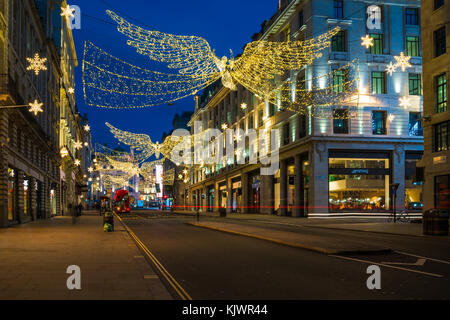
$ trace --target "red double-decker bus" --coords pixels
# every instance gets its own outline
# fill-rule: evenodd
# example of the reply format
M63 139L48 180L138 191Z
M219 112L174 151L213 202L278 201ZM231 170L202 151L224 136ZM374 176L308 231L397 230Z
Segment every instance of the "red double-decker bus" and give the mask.
M128 190L117 190L116 192L115 190L114 201L114 211L117 213L129 213L130 211L130 200Z

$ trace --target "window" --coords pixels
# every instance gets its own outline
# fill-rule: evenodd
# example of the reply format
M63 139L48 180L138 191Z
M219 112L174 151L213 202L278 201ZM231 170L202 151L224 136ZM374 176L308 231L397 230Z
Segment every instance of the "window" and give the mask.
M300 139L306 136L307 126L306 117L307 116L302 114L298 116L298 136Z
M418 9L419 8L406 8L405 11L405 24L410 25L418 25L419 23L419 19L418 14L419 16Z
M333 90L335 93L339 93L343 92L345 88L345 84L347 80L347 74L345 70L339 69L335 69L337 70L333 70Z
M436 109L437 113L443 112L447 110L447 90L446 85L447 87L446 80L446 75L445 73L436 77L435 81L436 93Z
M303 10L301 10L298 15L298 20L299 28L300 28L304 25L304 21Z
M437 57L445 53L446 53L446 37L445 26L435 31L434 32L434 45L435 57Z
M270 117L274 116L276 112L276 107L273 103L269 103L269 107Z
M409 76L409 95L420 95L422 94L421 81L421 74L410 73Z
M444 4L444 0L434 0L434 10L435 10L443 6Z
M444 209L449 210L450 208L450 175L444 175L440 176L435 176L435 205L436 209Z
M442 123L434 125L434 152L437 152L449 150L449 137L450 125L450 121L447 121Z
M336 134L348 134L349 130L348 129L348 109L334 109L333 112L333 132Z
M336 35L332 37L332 51L335 52L346 52L346 35L345 31L341 31L336 34Z
M337 19L343 19L344 15L343 14L343 0L334 0L334 18Z
M283 129L283 145L285 145L289 144L290 140L290 123L288 122L284 124Z
M386 79L385 72L372 71L371 73L372 93L375 94L386 94Z
M377 135L385 135L386 133L386 111L372 111L372 134Z
M254 125L254 119L252 114L249 118L248 123L248 129L253 129Z
M409 115L409 119L408 132L409 136L423 136L423 131L422 122L421 117L422 119L422 114L419 112L410 112Z
M259 110L258 122L259 122L258 126L261 127L263 126L264 116L264 112L262 108L261 110Z
M408 36L406 39L406 55L411 56L420 56L420 48L419 37L415 36Z
M370 46L369 49L369 53L372 54L383 54L384 50L383 41L383 35L381 34L369 34L369 35L373 40L373 46Z

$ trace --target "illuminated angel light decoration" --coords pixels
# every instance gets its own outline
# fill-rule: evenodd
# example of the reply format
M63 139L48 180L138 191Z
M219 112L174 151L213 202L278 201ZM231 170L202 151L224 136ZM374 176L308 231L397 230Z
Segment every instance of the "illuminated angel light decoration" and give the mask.
M217 58L206 40L201 37L173 35L155 31L150 31L131 24L110 10L106 12L118 25L118 31L130 38L126 43L135 48L138 53L147 56L154 61L166 63L169 69L177 69L176 73L162 73L134 66L111 55L89 42L86 41L83 64L83 80L86 103L93 106L113 108L130 108L145 107L168 103L191 95L220 79L225 87L235 91L238 83L265 100L275 103L279 100L277 80L287 72L298 70L322 56L321 51L330 46L331 38L341 30L337 27L315 38L303 41L274 42L264 41L256 41L248 44L239 58L228 57Z
M34 113L34 114L36 117L38 113L43 112L42 105L43 107L43 103L39 103L36 99L33 103L29 103L30 108L29 111L30 112Z
M364 36L366 37L361 37L362 42L361 45L366 47L366 49L367 49L375 44L373 43L374 39L368 35Z
M172 139L172 136L168 136L163 143L153 142L149 136L145 134L137 134L121 130L115 127L108 123L105 124L110 128L111 133L121 142L134 148L133 150L141 152L141 157L147 159L154 155L158 160L161 154L166 158L170 158L173 148L179 143L181 138L177 139Z
M37 53L35 53L34 58L26 58L29 63L29 65L27 68L28 71L33 70L36 76L39 75L40 71L46 71L47 69L46 65L45 64L47 60L47 58L40 58L39 54Z

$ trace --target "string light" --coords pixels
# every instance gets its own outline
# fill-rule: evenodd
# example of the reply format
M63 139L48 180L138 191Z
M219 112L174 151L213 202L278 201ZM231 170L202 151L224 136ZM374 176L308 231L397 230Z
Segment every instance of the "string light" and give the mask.
M34 114L36 117L38 113L43 112L42 105L43 107L43 103L39 103L36 99L33 103L29 103L30 108L29 111L30 112L34 113Z
M34 71L36 76L39 75L40 71L45 71L48 69L47 68L45 64L47 60L47 58L40 58L39 54L37 53L35 53L34 58L26 58L29 63L29 65L27 68L28 71L32 70Z
M206 40L200 37L172 35L156 31L150 31L131 24L111 11L106 11L118 25L117 30L129 38L127 44L136 48L137 52L146 56L155 61L167 63L169 69L178 69L178 74L170 74L160 73L133 66L110 55L87 41L85 48L85 58L83 62L83 78L86 104L112 108L146 107L174 101L195 93L221 78L224 86L232 90L236 90L236 83L240 83L249 90L264 98L271 97L275 88L274 83L275 78L282 75L287 71L300 69L322 55L321 51L330 46L330 39L341 30L337 27L318 37L304 41L273 42L265 41L255 41L246 46L242 55L237 59L224 57L220 59L216 57Z

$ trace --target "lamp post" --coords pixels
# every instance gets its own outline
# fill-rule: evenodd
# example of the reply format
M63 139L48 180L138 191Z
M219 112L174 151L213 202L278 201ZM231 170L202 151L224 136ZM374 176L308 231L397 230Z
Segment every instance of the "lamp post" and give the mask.
M399 183L395 183L390 185L392 191L393 197L393 218L394 224L396 221L396 195L398 187L399 187Z

